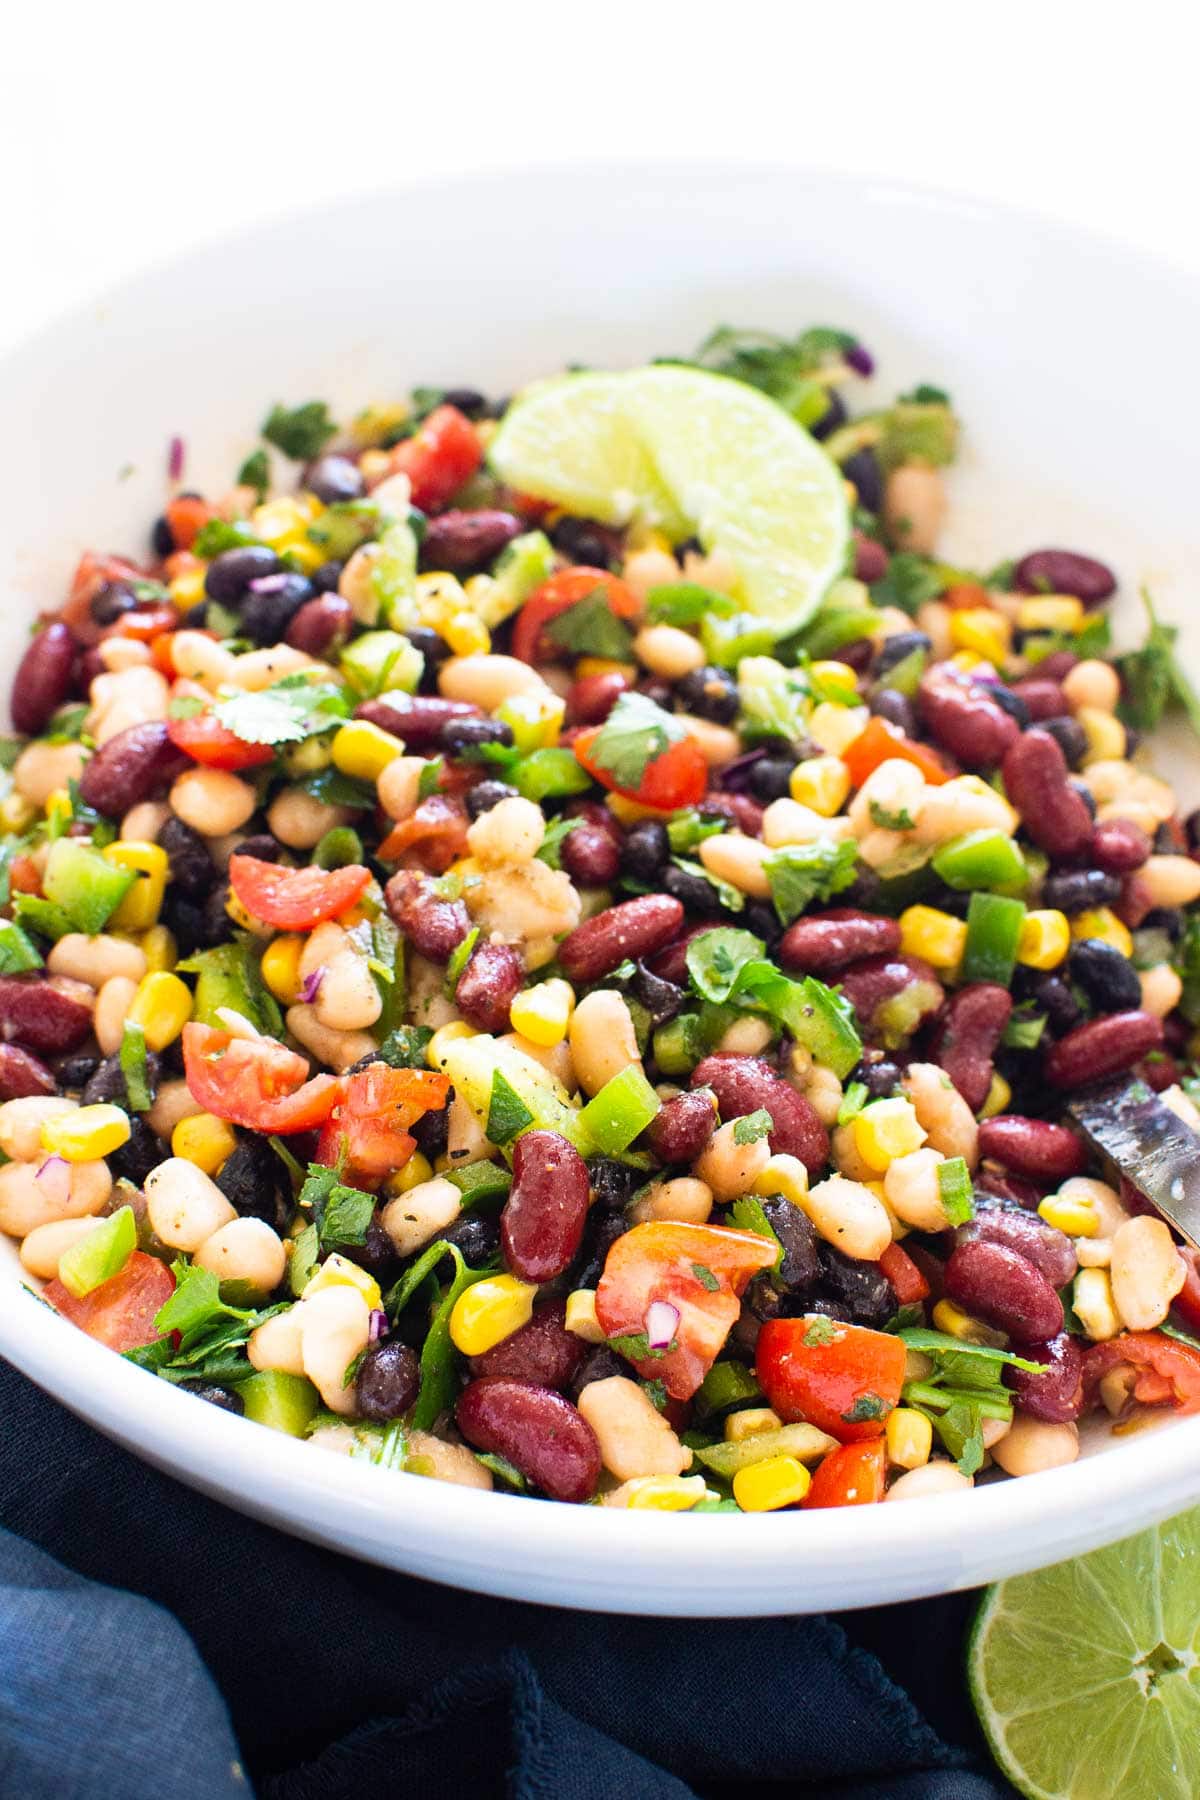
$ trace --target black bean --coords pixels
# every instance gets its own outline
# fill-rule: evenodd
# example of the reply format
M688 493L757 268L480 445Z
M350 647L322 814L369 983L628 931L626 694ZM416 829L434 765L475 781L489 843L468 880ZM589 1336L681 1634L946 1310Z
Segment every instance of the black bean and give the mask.
M245 545L221 553L209 564L205 574L205 591L209 598L227 605L239 605L252 581L278 573L282 566L276 553L265 545Z
M416 1351L395 1336L379 1340L368 1348L359 1367L356 1383L357 1409L361 1416L373 1421L382 1422L401 1417L410 1410L416 1400L420 1384L420 1367Z
M885 639L877 654L872 669L872 674L877 680L909 656L919 651L929 655L932 651L932 640L924 632L914 630L897 633Z
M899 1087L901 1079L901 1071L898 1065L876 1052L868 1052L854 1069L849 1077L848 1085L857 1082L865 1086L871 1100L891 1097Z
M859 505L868 512L877 513L883 508L884 488L881 466L873 450L864 448L853 455L842 464L842 473L856 488Z
M841 1323L849 1323L853 1320L850 1307L841 1301L825 1296L819 1296L806 1302L804 1310L808 1313L821 1315Z
M873 692L869 697L868 706L870 713L884 719L904 732L908 736L914 738L919 734L914 709L909 699L898 690L885 687Z
M1153 847L1155 854L1174 854L1178 852L1178 845L1171 826L1168 822L1161 822L1154 833Z
M683 1005L685 996L682 988L653 974L643 963L638 962L632 985L634 995L648 1011L655 1027L674 1017Z
M689 714L720 724L730 724L737 715L739 708L739 695L736 680L730 672L714 666L704 666L685 675L676 685L676 693L680 706Z
M425 1111L408 1129L415 1141L420 1152L432 1163L446 1151L448 1142L449 1109L448 1105Z
M366 493L365 481L357 464L349 458L333 451L320 456L308 465L304 473L302 487L327 505L356 500Z
M1141 929L1164 931L1175 944L1181 939L1186 925L1186 916L1182 908L1154 908L1142 920Z
M404 634L410 642L423 656L424 664L420 685L420 692L437 693L437 669L451 655L449 647L443 638L431 628L423 626L413 626L408 628Z
M178 623L180 628L205 630L210 629L208 615L208 602L201 601L187 609L181 614Z
M1069 768L1077 769L1087 748L1086 734L1077 720L1069 716L1065 716L1039 721L1038 729L1047 731L1058 743Z
M1185 821L1185 828L1188 846L1191 850L1200 849L1200 807L1189 814Z
M744 1296L744 1305L760 1323L765 1323L783 1315L783 1296L764 1273L752 1277Z
M114 1055L100 1061L81 1090L81 1105L114 1104L128 1109L129 1097L119 1055ZM146 1057L147 1082L152 1094L158 1085L159 1069L157 1056L151 1052Z
M151 530L150 542L155 555L161 558L171 555L177 548L169 522L163 514L155 520Z
M747 903L744 913L745 928L764 940L770 950L783 935L783 927L774 908L769 902L761 900L752 900Z
M1130 959L1114 946L1098 938L1089 938L1076 943L1070 953L1068 965L1070 975L1083 989L1097 1012L1109 1013L1140 1009L1141 1004L1141 987L1138 975Z
M644 820L631 828L625 836L621 848L621 869L624 874L635 880L651 886L656 885L670 855L670 844L666 827L658 820Z
M1027 729L1031 721L1028 704L1022 697L1000 683L977 683L974 690L990 700L1015 719L1022 730Z
M450 718L445 721L440 732L440 745L444 752L453 757L471 757L472 752L486 745L513 746L513 729L502 720L489 718Z
M441 404L452 406L469 418L476 419L487 414L489 409L486 396L480 391L468 386L446 388L441 394Z
M1045 1013L1050 1030L1057 1036L1063 1036L1083 1020L1083 1013L1069 985L1056 975L1047 974L1035 983L1032 996L1037 1009Z
M749 779L749 789L754 798L765 805L789 795L791 774L797 760L790 754L786 756L767 756L756 763L751 771Z
M100 1058L84 1054L65 1057L55 1065L54 1072L59 1089L63 1091L81 1090L98 1067Z
M513 786L498 779L489 778L477 783L468 790L465 796L465 803L468 814L474 820L490 810L504 799L517 796L518 790Z
M495 1216L468 1212L436 1234L437 1240L454 1244L468 1264L474 1267L482 1266L498 1254L500 1243L499 1219Z
M314 597L313 585L305 576L290 572L264 578L262 585L256 582L243 601L240 610L241 631L253 642L265 648L281 641L289 625L301 606Z
M776 1276L789 1291L806 1290L815 1283L819 1274L816 1232L809 1217L789 1200L781 1196L772 1195L762 1198L762 1209L783 1248L783 1256Z
M1069 871L1056 871L1047 875L1043 884L1042 904L1045 908L1058 910L1070 915L1094 908L1111 905L1121 897L1121 879L1096 869Z
M620 557L622 540L619 532L596 521L568 516L561 519L551 529L549 534L554 547L572 563L602 569L609 569Z
M89 610L93 622L97 625L103 627L113 624L122 615L137 608L139 603L128 587L118 582L105 584L90 601Z
M630 1228L622 1214L596 1205L591 1208L585 1228L583 1244L570 1278L571 1288L595 1288L603 1272L608 1251L614 1242Z
M232 939L234 924L227 910L231 891L226 883L215 888L204 903L203 910L205 947L215 947Z
M887 1322L896 1309L895 1292L876 1264L849 1258L832 1246L821 1242L817 1248L824 1282L849 1309L854 1322L871 1326L879 1326Z
M676 711L676 700L674 687L665 681L654 678L648 678L637 683L636 691L644 695L665 711L672 712Z
M255 1133L238 1130L238 1146L227 1159L215 1178L216 1184L240 1216L261 1218L276 1229L292 1203L291 1179L285 1166L266 1138Z
M270 832L257 832L242 840L237 847L237 853L247 855L257 860L273 863L279 862L284 854L284 847Z
M641 1172L622 1162L602 1156L590 1158L587 1164L589 1182L595 1205L605 1211L618 1212L628 1204L641 1179Z
M848 415L845 405L836 389L830 388L828 392L828 403L826 409L819 419L808 427L810 434L819 440L825 439L846 422Z
M178 1389L192 1394L202 1400L239 1417L244 1414L244 1401L236 1391L199 1378L181 1380L175 1384Z
M218 872L201 836L181 820L173 816L168 818L159 830L157 842L166 852L169 860L171 883L191 896L206 895L217 885Z
M398 1274L400 1264L391 1239L383 1227L376 1212L369 1221L363 1243L355 1245L338 1245L339 1253L375 1277L382 1287L390 1286Z
M135 1115L130 1119L131 1133L125 1143L107 1157L108 1166L114 1178L128 1180L134 1187L141 1188L149 1175L170 1153L167 1146L158 1137L140 1115Z
M689 912L702 918L715 916L723 910L721 900L714 886L704 877L671 863L660 876L662 890L679 901Z
M629 1367L617 1354L605 1345L596 1345L588 1351L571 1382L568 1392L573 1401L577 1401L584 1388L594 1382L617 1376L629 1377Z

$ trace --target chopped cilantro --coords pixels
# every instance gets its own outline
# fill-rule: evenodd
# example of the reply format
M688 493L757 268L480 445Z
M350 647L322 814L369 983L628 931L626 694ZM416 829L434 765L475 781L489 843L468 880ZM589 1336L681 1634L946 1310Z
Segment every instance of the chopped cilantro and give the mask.
M851 1408L840 1415L845 1422L853 1424L883 1419L891 1407L879 1395L865 1391L857 1396Z
M576 656L588 655L619 661L629 661L632 653L632 637L628 627L612 612L604 585L598 585L592 592L551 620L545 627L546 633L556 645Z
M692 1263L692 1271L705 1289L711 1292L718 1291L720 1284L718 1279L711 1269L705 1265L697 1263Z
M425 1052L433 1034L430 1027L401 1025L389 1033L382 1043L377 1054L380 1060L395 1068L423 1069L427 1067Z
M778 1269L783 1259L783 1246L768 1219L760 1198L753 1194L744 1194L736 1200L730 1210L729 1221L734 1227L764 1238L776 1246L776 1255L773 1268Z
M249 524L244 521L229 521L219 518L214 518L207 521L197 533L191 549L195 555L208 559L214 558L230 550L258 543L258 539Z
M488 1116L485 1133L490 1142L500 1145L507 1145L522 1131L533 1123L533 1115L498 1068L493 1075Z
M236 475L236 485L253 487L257 492L261 503L270 486L270 474L269 459L266 451L260 447L245 458Z
M851 884L855 878L858 851L855 841L822 838L806 844L791 845L770 851L765 859L765 869L777 915L783 925L790 925L813 900L825 901Z
M677 1347L677 1340L672 1340L670 1345L663 1347L651 1347L646 1332L618 1335L607 1340L608 1347L628 1360L635 1363L643 1360L660 1358Z
M835 1341L838 1334L837 1326L833 1320L823 1315L813 1315L808 1319L803 1336L804 1345L811 1348L824 1347Z
M714 330L689 360L693 365L739 380L767 394L806 427L817 423L830 408L828 375L821 379L822 369L831 364L839 369L845 356L857 347L853 335L827 326L810 327L791 340L770 332L723 326Z
M704 880L714 891L722 907L727 911L741 912L745 905L745 895L731 883L713 874L700 863L676 855L672 860L678 868L698 879Z
M754 1112L735 1119L733 1127L733 1139L737 1146L748 1146L758 1142L769 1135L773 1128L773 1121L770 1113L763 1109L759 1109Z
M537 858L553 869L562 869L561 854L563 842L579 823L577 818L558 817L550 819L547 823L542 842L536 854Z
M448 960L444 986L447 997L453 998L459 981L480 938L480 928L476 925L456 947Z
M289 677L269 688L259 691L240 691L216 703L212 710L214 719L244 742L272 746L300 742L334 729L349 716L350 708L341 688L330 683L315 684Z
M612 777L618 787L635 790L641 785L648 765L688 734L677 717L666 712L645 695L632 692L621 695L592 744L589 759Z
M895 811L890 810L877 800L870 798L868 802L869 814L872 824L880 828L900 832L912 829L915 823L914 818L906 808Z
M946 583L937 565L912 552L898 552L891 555L886 573L870 589L872 603L876 608L893 607L914 615L921 605L943 593Z
M276 404L261 427L262 437L294 461L306 461L316 456L337 430L323 401L311 401L291 409Z
M641 1382L642 1389L655 1407L660 1413L664 1411L668 1401L668 1397L665 1385L661 1379L655 1378Z
M1121 711L1127 722L1138 730L1154 730L1171 704L1178 704L1186 713L1193 730L1200 732L1200 697L1186 673L1175 648L1179 633L1178 626L1164 624L1157 617L1149 591L1143 587L1141 595L1148 619L1148 634L1142 649L1117 657L1117 667L1122 677L1124 696Z
M418 801L429 797L438 791L445 762L444 757L439 755L424 762L418 777Z
M688 943L685 960L693 988L703 998L716 1002L728 1001L744 968L765 956L765 942L751 932L729 927L719 927L699 934Z

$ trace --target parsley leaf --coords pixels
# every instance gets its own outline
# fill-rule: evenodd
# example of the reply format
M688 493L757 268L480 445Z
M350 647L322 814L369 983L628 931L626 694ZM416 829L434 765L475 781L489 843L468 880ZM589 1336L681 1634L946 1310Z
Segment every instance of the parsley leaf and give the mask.
M1115 659L1126 694L1120 711L1126 721L1140 731L1157 727L1168 707L1175 703L1185 710L1193 730L1200 734L1200 696L1192 685L1175 651L1179 627L1162 623L1157 617L1149 590L1142 588L1141 595L1148 619L1148 634L1143 648Z
M813 900L825 901L851 884L855 878L858 850L855 841L821 838L807 844L786 846L769 852L765 860L765 868L776 912L782 924L790 925Z
M769 1135L773 1127L773 1121L769 1112L762 1108L736 1119L733 1128L733 1136L735 1144L744 1147L758 1142Z
M240 691L216 703L212 710L214 719L244 742L272 746L300 742L336 728L350 713L349 705L341 689L329 683L321 684L297 683L290 678L262 691Z
M625 624L613 613L604 586L600 585L589 594L548 622L545 628L547 634L555 644L576 656L589 655L620 661L631 660L632 636Z
M692 1263L692 1271L706 1291L715 1292L719 1290L720 1284L719 1280L712 1270L705 1265L697 1263Z
M290 410L276 403L261 428L263 438L293 460L306 461L316 456L337 430L324 401L311 401Z
M880 1396L870 1392L864 1392L857 1396L850 1410L842 1413L841 1418L848 1423L857 1423L882 1420L891 1408Z
M620 697L592 744L589 759L612 777L618 787L636 790L641 784L649 764L687 736L685 728L676 716L666 712L645 695L630 691Z
M266 451L259 448L246 457L236 475L236 484L253 487L257 491L260 501L265 497L270 485L269 459Z
M533 1114L498 1068L493 1074L488 1117L484 1133L490 1142L502 1146L509 1143L533 1122Z

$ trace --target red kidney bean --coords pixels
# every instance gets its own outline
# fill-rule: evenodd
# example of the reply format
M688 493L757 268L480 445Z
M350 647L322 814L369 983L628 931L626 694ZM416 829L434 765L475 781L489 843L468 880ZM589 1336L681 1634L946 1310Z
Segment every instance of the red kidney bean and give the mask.
M1146 1082L1152 1091L1159 1093L1163 1092L1181 1080L1182 1072L1174 1058L1168 1054L1164 1054L1153 1060L1149 1060L1134 1065L1133 1073Z
M456 1422L465 1439L478 1450L502 1455L551 1499L582 1504L593 1496L601 1473L601 1452L592 1429L568 1399L547 1386L494 1374L474 1380L462 1391L455 1409Z
M977 1172L974 1178L974 1185L977 1191L1010 1202L1028 1211L1035 1211L1043 1197L1043 1188L1033 1181L985 1164Z
M1056 1290L1073 1279L1078 1267L1078 1259L1070 1237L1049 1225L1034 1213L1000 1208L987 1208L979 1211L973 1220L956 1231L954 1243L984 1242L998 1244L1023 1257L1035 1267Z
M313 657L322 658L343 645L350 637L354 623L353 611L349 603L338 594L326 593L304 603L293 616L285 633L285 643Z
M429 518L420 548L421 567L428 570L444 570L462 574L493 560L523 529L522 521L509 512L497 510L450 510Z
M689 978L686 963L687 948L692 939L712 929L712 924L710 920L690 926L685 933L667 945L660 951L646 959L647 966L654 975L677 986L687 988Z
M839 907L808 915L796 921L785 933L779 945L778 955L783 967L813 973L836 971L868 957L889 955L899 948L901 934L898 922L890 917Z
M1019 736L1003 757L1002 773L1007 797L1020 814L1025 831L1054 861L1071 861L1081 856L1089 845L1093 828L1090 812L1080 792L1070 783L1067 763L1057 740L1048 732L1034 728Z
M587 1348L584 1340L567 1330L565 1323L565 1300L551 1300L535 1306L530 1321L485 1353L469 1359L472 1376L504 1376L564 1391L574 1379Z
M1102 822L1094 827L1088 852L1088 860L1107 873L1118 875L1130 873L1143 865L1153 850L1152 841L1145 832L1131 820L1117 818Z
M1153 899L1139 873L1135 871L1122 877L1120 893L1113 907L1120 919L1132 930L1136 930L1154 908Z
M57 1055L76 1048L90 1033L95 995L89 987L67 978L35 976L0 977L0 1038L42 1055Z
M585 726L604 723L620 695L632 685L628 676L620 671L614 670L575 679L568 690L565 705L565 721L568 726Z
M647 1140L655 1156L664 1164L690 1164L700 1155L708 1143L716 1127L717 1113L711 1092L705 1088L676 1095L664 1103L660 1111L647 1129Z
M12 1043L1 1043L0 1048L0 1102L23 1097L54 1094L57 1085L53 1074L40 1060L29 1052Z
M1018 592L1073 595L1089 607L1108 599L1116 590L1116 578L1108 567L1094 558L1066 550L1046 549L1027 554L1017 563L1014 572L1014 586Z
M995 1052L1012 1012L1012 998L1005 987L990 983L973 983L959 990L949 1002L937 1026L932 1047L933 1060L943 1069L974 1113L984 1105L991 1085Z
M1020 1115L1002 1114L980 1122L978 1142L981 1156L994 1160L1017 1174L1040 1180L1057 1181L1085 1173L1088 1166L1088 1151L1081 1138L1064 1126Z
M80 656L75 678L76 686L85 693L89 690L91 682L99 675L107 672L107 668L98 649L93 648L87 650Z
M60 621L52 621L41 629L27 647L18 665L12 688L10 711L15 731L27 735L37 735L44 730L54 712L67 698L71 690L76 644L70 629Z
M1080 659L1072 652L1064 650L1054 652L1044 658L1038 666L1040 676L1060 682L1076 667Z
M1046 1343L1063 1330L1064 1314L1061 1300L1049 1282L1025 1257L997 1243L975 1240L956 1247L945 1264L946 1295L974 1317L1028 1343Z
M933 968L917 957L885 954L871 957L845 968L838 976L842 992L854 1008L860 1022L867 1033L880 1033L896 1042L911 1035L942 1006L945 997L944 990ZM896 1028L891 1028L889 1008L897 1013Z
M117 819L135 805L147 799L190 765L190 759L172 744L164 721L151 721L135 725L119 733L99 748L85 765L80 780L80 792L85 802L106 817Z
M589 1205L590 1185L586 1166L574 1147L557 1132L533 1129L518 1139L513 1151L513 1182L501 1215L501 1244L507 1267L522 1280L539 1284L552 1280L567 1268L580 1246Z
M480 1031L492 1033L508 1030L510 1005L524 982L524 962L512 945L479 942L459 976L455 992L455 1001L462 1016Z
M385 900L390 917L418 953L432 961L444 963L469 933L471 926L469 914L462 900L449 901L436 898L434 879L417 871L402 870L390 878L385 888Z
M1042 676L1033 676L1012 683L1012 691L1025 702L1032 722L1062 717L1070 712L1060 684Z
M560 852L562 865L573 881L582 886L603 887L616 878L620 866L619 833L617 837L603 825L585 818L562 840Z
M868 583L880 580L887 573L889 557L885 547L856 530L854 534L855 579Z
M684 910L680 902L671 896L652 894L633 899L609 908L579 926L565 938L559 947L559 962L568 978L575 983L595 981L615 968L626 958L640 959L661 948L675 936L683 922Z
M1028 1416L1053 1423L1069 1422L1078 1418L1083 1407L1082 1352L1077 1341L1064 1331L1044 1344L1011 1343L1010 1348L1022 1358L1042 1364L1045 1373L1035 1374L1008 1365L1004 1371L1004 1381L1013 1393L1016 1410Z
M691 1087L711 1087L724 1122L765 1109L773 1120L768 1142L773 1153L792 1154L804 1162L811 1175L821 1171L830 1160L829 1134L809 1102L771 1069L765 1061L758 1057L717 1053L704 1058L691 1073Z
M931 736L963 765L971 769L990 769L1000 762L1019 735L1018 723L982 691L959 679L943 665L936 665L922 676L918 691L918 707Z
M764 808L748 794L715 790L706 795L699 809L704 817L722 816L728 819L746 835L756 837L760 835Z
M369 721L402 738L408 751L420 754L439 748L442 728L449 719L482 718L481 710L476 704L423 695L409 696L397 692L378 699L365 701L357 707L355 716Z
M1135 1009L1093 1019L1069 1032L1046 1052L1043 1066L1048 1080L1058 1088L1075 1088L1127 1070L1153 1050L1162 1047L1163 1021L1144 1011Z

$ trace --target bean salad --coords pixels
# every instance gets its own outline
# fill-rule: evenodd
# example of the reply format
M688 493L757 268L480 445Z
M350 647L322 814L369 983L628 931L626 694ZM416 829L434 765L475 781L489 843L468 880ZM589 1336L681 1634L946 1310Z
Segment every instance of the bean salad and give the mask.
M817 327L792 340L722 328L669 375L685 426L652 417L659 367L495 404L472 389L426 390L338 425L321 401L276 408L227 491L192 492L173 443L166 504L143 547L83 555L63 602L40 617L12 684L12 736L0 741L0 1224L45 1300L82 1332L202 1401L357 1459L482 1489L640 1510L754 1512L897 1501L1072 1462L1088 1412L1121 1431L1200 1404L1200 1267L1140 1192L1104 1177L1065 1106L1089 1082L1127 1074L1200 1129L1200 836L1142 742L1170 705L1200 712L1150 598L1145 644L1117 655L1105 613L1118 577L1090 554L1037 548L986 572L948 565L937 553L960 428L949 395L925 385L884 406L859 403L872 358L848 333ZM754 441L708 432L757 508L692 504L672 451L704 437L709 408L749 407L820 480L801 533ZM750 575L759 520L820 572L763 585ZM518 452L522 408L562 398L545 477ZM627 383L603 456L573 397Z

